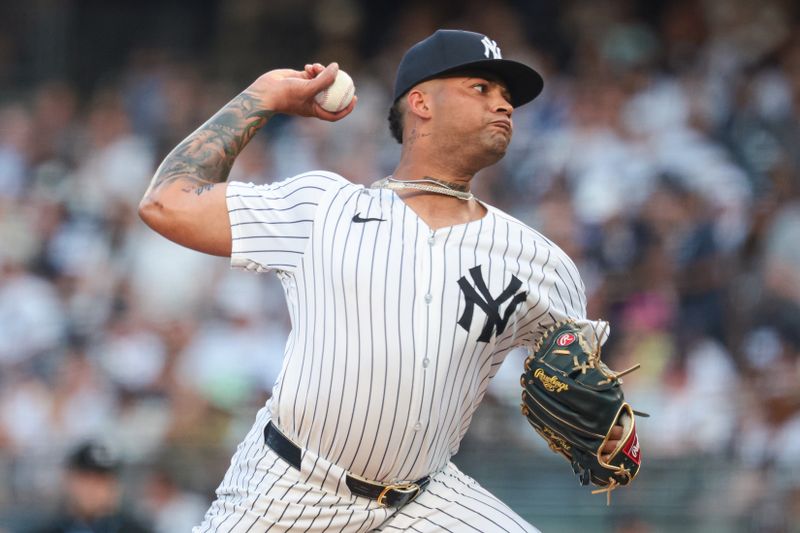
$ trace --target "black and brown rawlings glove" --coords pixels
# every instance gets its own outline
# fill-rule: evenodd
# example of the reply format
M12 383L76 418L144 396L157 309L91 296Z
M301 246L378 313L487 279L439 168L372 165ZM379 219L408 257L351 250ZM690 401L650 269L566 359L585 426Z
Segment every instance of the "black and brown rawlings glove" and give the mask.
M601 361L599 343L593 351L584 338L578 325L571 321L559 323L549 329L537 343L525 362L525 370L521 377L522 393L522 411L536 431L545 438L553 451L560 453L569 460L582 485L594 484L603 488L594 491L607 493L632 481L638 473L641 462L640 449L635 427L634 411L624 400L620 377L635 369L638 365L624 372L614 373ZM615 425L623 426L623 435L617 448L606 458L601 457L601 450L610 438L609 434Z

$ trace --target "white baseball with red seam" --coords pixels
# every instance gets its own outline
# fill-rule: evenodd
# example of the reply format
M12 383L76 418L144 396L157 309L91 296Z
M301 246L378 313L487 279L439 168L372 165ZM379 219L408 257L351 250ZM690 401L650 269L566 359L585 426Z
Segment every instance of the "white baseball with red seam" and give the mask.
M352 100L355 93L355 87L352 79L344 70L339 70L332 85L315 95L316 102L325 110L333 113L338 112L346 108Z

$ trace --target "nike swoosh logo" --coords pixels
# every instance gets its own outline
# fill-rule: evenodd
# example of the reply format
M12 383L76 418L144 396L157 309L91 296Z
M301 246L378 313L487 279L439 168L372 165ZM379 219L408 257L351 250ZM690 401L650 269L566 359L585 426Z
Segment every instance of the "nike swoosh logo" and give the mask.
M381 222L379 221L385 221L385 219L377 218L362 218L360 215L360 211L359 213L358 213L352 218L352 222L357 223L363 223L373 221Z

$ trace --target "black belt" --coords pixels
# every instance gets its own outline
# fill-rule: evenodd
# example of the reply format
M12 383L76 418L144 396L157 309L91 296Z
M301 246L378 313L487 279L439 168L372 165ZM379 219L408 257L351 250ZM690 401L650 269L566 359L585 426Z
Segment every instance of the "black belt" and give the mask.
M430 482L430 475L411 483L383 484L372 482L350 474L346 474L346 484L353 494L376 500L382 506L401 507L414 500ZM277 429L270 420L264 431L265 442L276 454L298 470L301 468L301 449Z

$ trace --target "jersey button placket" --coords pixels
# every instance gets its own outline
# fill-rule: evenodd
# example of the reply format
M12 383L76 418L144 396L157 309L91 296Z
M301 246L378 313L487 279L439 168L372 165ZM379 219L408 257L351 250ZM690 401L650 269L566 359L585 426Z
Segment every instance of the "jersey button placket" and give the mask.
M433 279L433 248L435 244L435 231L431 230L426 240L427 246L423 256L426 260L424 265L425 293L422 298L425 304L425 323L428 333L425 337L429 338L432 333L431 329L431 325L434 321L431 315L431 307L430 305L433 301L432 287ZM427 338L426 343L422 348L423 358L421 362L422 374L423 381L427 382L430 378L428 370L431 361L428 355L428 351ZM420 417L413 426L413 431L418 432L423 428L423 421Z
M429 246L429 256L432 255L432 249L435 242L435 232L431 231L427 239L427 242ZM432 294L430 292L430 280L429 282L429 287L428 292L424 295L424 299L425 303L429 305L432 302L433 298ZM432 274L430 270L432 270L432 262L429 265L429 281Z
M427 292L424 296L424 301L429 307L433 300L433 295L431 294L431 290L433 271L433 247L435 243L435 231L432 229L427 239L429 250L429 256L430 260L428 266L428 287ZM429 355L425 355L422 361L423 368L427 369L430 363ZM428 311L428 319L430 324L431 319L430 314L430 308ZM426 351L427 353L427 346Z

